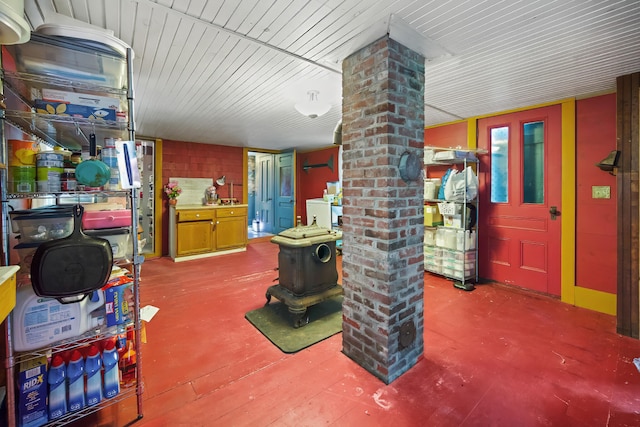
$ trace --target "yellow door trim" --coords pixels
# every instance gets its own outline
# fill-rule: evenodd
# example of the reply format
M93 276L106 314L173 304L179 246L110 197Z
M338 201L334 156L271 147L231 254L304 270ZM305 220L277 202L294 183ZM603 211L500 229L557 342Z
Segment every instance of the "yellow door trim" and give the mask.
M469 149L477 149L477 143L478 139L477 130L477 118L469 118L467 121L467 145Z
M575 99L568 99L561 102L562 110L562 209L560 217L562 222L561 247L561 301L580 307L612 315L616 315L616 295L582 287L576 285L576 146L576 107Z
M617 312L617 295L596 290L576 286L574 288L575 302L575 306L615 316Z
M162 172L163 152L163 139L155 139L154 150L155 157L154 174L154 241L154 250L153 254L148 254L148 257L161 257L163 248L163 234L164 226L162 217L163 207L163 176Z
M561 199L562 209L560 217L561 223L561 300L569 304L575 305L575 245L576 235L575 231L576 217L576 199L575 195L576 175L576 167L575 154L576 150L575 113L575 100L571 99L561 102L562 114L562 193Z

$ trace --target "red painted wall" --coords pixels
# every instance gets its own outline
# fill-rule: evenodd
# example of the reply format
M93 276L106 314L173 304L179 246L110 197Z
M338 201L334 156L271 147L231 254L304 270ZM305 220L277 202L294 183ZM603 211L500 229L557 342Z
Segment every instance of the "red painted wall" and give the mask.
M163 186L168 182L170 177L203 178L209 178L216 179L223 175L226 175L226 185L219 189L219 195L223 198L230 197L230 183L233 182L234 186L233 195L242 204L243 180L243 148L227 146L168 140L163 140L162 172L163 180ZM168 207L166 202L163 206L162 222L164 229L162 247L162 254L168 254Z
M465 121L451 124L450 125L426 128L424 134L425 142L425 146L430 146L448 148L454 148L458 147L465 148L467 147L467 122Z
M297 154L296 177L296 198L297 202L296 211L296 216L301 216L303 224L306 224L306 200L314 198L323 198L323 191L326 187L326 182L339 181L339 147L336 146L325 149L316 151L301 153ZM310 168L306 172L304 169L305 162L310 165L327 163L333 155L333 171L327 167Z
M425 146L448 148L460 147L467 148L467 121L442 126L426 128L424 134ZM451 166L430 166L427 175L425 167L425 175L429 178L441 178Z
M617 294L617 193L616 178L608 173L601 170L594 165L605 158L612 150L616 149L616 94L610 94L581 100L576 102L576 137L577 141L576 160L576 210L577 214L576 225L576 285L613 294ZM592 186L610 186L611 199L592 199Z

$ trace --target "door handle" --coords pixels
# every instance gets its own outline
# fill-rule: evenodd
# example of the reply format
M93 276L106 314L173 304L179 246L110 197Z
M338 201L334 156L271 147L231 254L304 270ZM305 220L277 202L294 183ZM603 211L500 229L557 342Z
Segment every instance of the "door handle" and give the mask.
M551 206L549 211L551 220L555 220L557 216L559 216L561 213L557 208L556 206Z

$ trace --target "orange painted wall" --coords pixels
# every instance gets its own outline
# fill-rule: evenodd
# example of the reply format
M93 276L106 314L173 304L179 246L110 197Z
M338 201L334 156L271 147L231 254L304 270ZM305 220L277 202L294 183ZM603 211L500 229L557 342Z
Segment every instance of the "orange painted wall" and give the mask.
M296 176L297 185L296 190L296 198L297 202L296 211L296 216L301 216L303 224L306 224L306 199L323 198L323 191L326 187L326 182L339 181L339 147L335 146L326 149L303 153L299 153L297 157ZM327 167L310 168L306 171L303 169L305 162L310 165L327 163L333 155L333 171Z
M164 139L163 144L162 169L163 187L171 177L202 178L209 178L216 179L223 175L226 175L226 185L218 190L221 198L230 197L230 183L233 182L234 186L233 195L242 204L243 166L243 147L237 147L168 140ZM162 254L168 254L168 206L164 202L163 207L162 222L165 229L163 233Z
M615 294L617 290L617 194L616 177L600 170L595 165L607 156L612 150L616 149L616 94L600 96L576 101L576 215L576 285L587 288ZM611 199L592 199L592 186L610 186Z

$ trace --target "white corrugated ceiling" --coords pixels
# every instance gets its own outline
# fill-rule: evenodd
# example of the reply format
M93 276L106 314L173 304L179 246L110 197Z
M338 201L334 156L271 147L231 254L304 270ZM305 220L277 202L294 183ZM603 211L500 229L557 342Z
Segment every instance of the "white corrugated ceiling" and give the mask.
M427 51L425 86L425 117L427 126L572 97L580 97L615 90L616 77L640 71L640 2L636 0L528 0L516 1L494 0L185 0L25 0L25 15L33 29L60 14L110 30L135 50L134 80L137 134L149 137L270 149L309 149L331 145L334 128L341 115L341 61L347 56L386 33L394 21L413 31L419 49ZM314 88L320 89L320 97L333 103L328 114L311 120L294 110L295 101Z

